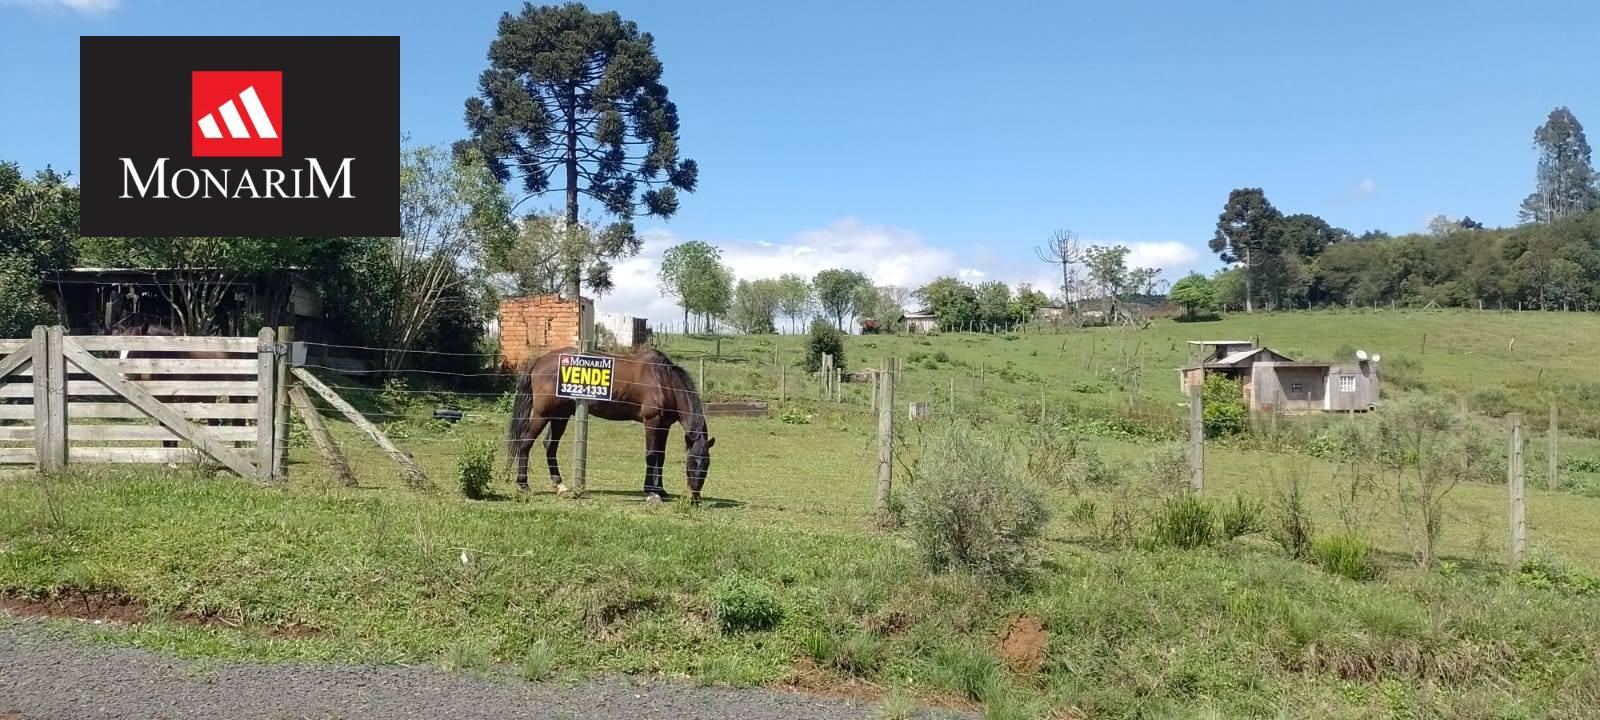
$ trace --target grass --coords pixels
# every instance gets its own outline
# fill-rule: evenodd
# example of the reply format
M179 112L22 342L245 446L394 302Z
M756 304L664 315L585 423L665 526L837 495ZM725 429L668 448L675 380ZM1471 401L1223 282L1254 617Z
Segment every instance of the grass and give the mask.
M1048 420L1040 448L1076 440L1124 480L1053 487L1043 566L1012 584L925 573L906 535L876 528L871 501L878 447L864 387L847 383L844 404L819 401L816 384L789 365L786 407L809 422L713 419L717 446L705 505L640 503L643 469L638 425L598 422L591 427L589 494L574 502L551 497L536 448L532 496L516 497L497 455L482 501L459 498L455 482L465 448L500 441L506 416L493 387L471 396L347 391L434 477L437 493L408 492L394 463L339 416L326 417L360 477L360 488L339 488L311 446L291 449L291 483L280 486L86 467L43 486L32 474L0 479L0 592L34 595L94 590L121 592L151 607L153 622L98 637L199 657L435 663L471 671L506 663L528 678L601 672L662 674L710 685L816 684L810 674L886 690L884 716L904 716L906 698L980 704L995 717L1578 717L1600 702L1594 577L1600 565L1594 520L1600 509L1600 441L1584 436L1583 407L1566 408L1563 488L1544 490L1542 440L1530 447L1528 515L1531 556L1572 573L1502 575L1508 519L1503 485L1469 483L1453 490L1436 572L1411 567L1409 540L1391 506L1366 497L1361 563L1347 564L1350 548L1329 548L1323 566L1286 559L1234 503L1259 503L1299 476L1318 537L1348 532L1337 465L1308 453L1329 422L1370 422L1370 418L1284 418L1276 433L1208 445L1206 497L1227 520L1206 519L1221 532L1196 543L1193 522L1167 546L1139 549L1107 541L1106 524L1130 506L1126 477L1151 465L1178 410L1175 372L1192 338L1250 337L1295 356L1330 357L1345 344L1403 359L1406 391L1465 396L1489 386L1529 407L1588 382L1587 360L1600 354L1600 319L1574 314L1367 311L1230 317L1216 323L1156 323L1146 331L848 338L850 367L877 366L880 355L907 358L896 400L929 402L943 422L955 380L957 416L1000 438ZM672 337L665 349L687 366L706 353L710 395L778 399L774 351L785 364L799 359L799 338L724 338L719 361L710 341ZM1038 617L1051 634L1041 671L1009 670L997 640L1017 614ZM927 424L899 424L897 483L918 460ZM665 469L668 489L682 492L683 456L671 444ZM436 399L469 411L458 425L429 420ZM720 621L734 608L753 623L726 632Z

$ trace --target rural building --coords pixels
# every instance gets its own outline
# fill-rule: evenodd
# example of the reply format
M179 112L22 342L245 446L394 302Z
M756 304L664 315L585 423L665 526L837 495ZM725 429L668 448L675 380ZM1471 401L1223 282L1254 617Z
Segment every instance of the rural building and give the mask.
M898 319L896 324L911 333L927 333L936 331L939 327L939 318L933 313L926 310L919 310L912 312L907 312Z
M651 333L646 319L634 317L623 313L602 313L597 315L596 324L608 331L615 340L618 348L623 349L630 349L644 345L649 342Z
M532 296L507 298L500 304L499 323L501 351L501 364L503 368L517 368L525 361L553 349L568 346L579 346L580 328L586 327L593 333L595 317L592 299L582 298L577 302L563 299L558 293Z
M41 284L42 296L55 308L59 319L69 334L85 335L106 333L132 319L157 321L181 330L184 324L169 299L171 289L193 278L216 285L215 272L200 268L177 269L81 267L48 273ZM225 335L252 335L261 326L293 325L296 340L332 343L331 332L324 322L323 300L316 288L290 268L251 279L222 280L217 317L218 331Z
M1206 374L1217 374L1240 382L1247 405L1252 412L1366 411L1376 408L1379 398L1379 376L1375 360L1357 359L1346 361L1298 361L1265 347L1259 347L1252 341L1188 341L1197 350L1198 360L1180 370L1180 391L1186 393L1191 385L1202 383Z
M1051 323L1059 323L1067 318L1067 311L1065 307L1059 306L1042 306L1035 309L1035 317L1040 320Z

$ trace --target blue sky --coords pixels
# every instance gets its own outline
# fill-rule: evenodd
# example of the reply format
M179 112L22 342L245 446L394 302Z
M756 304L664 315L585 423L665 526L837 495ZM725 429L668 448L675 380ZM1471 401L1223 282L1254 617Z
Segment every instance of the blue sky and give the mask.
M1229 189L1260 185L1284 212L1311 212L1352 230L1413 231L1439 213L1510 225L1534 178L1533 130L1554 106L1567 104L1582 120L1600 124L1593 43L1600 7L1595 3L1411 2L1296 3L1279 1L979 4L944 2L627 2L590 5L619 11L653 34L683 120L682 149L701 164L701 187L670 222L649 221L647 254L619 268L624 286L601 306L674 318L651 284L654 258L671 243L695 238L721 245L737 271L747 277L851 263L883 282L913 285L941 272L1039 283L1050 276L1029 249L1056 228L1069 227L1091 242L1129 244L1136 259L1176 273L1218 265L1205 246ZM73 170L77 163L77 35L89 34L396 34L402 37L402 126L418 142L447 142L462 136L462 102L473 90L500 12L521 7L509 2L181 2L177 0L0 0L0 158Z

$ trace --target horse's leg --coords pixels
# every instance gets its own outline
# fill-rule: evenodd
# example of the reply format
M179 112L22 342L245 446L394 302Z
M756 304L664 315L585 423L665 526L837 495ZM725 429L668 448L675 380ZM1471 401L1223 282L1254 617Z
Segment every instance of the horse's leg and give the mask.
M546 421L541 418L531 418L528 423L522 436L512 441L511 448L512 455L515 459L517 468L516 483L520 491L529 492L528 477L528 462L531 449L546 425Z
M566 428L567 418L549 419L549 432L544 442L546 451L547 463L552 485L558 493L566 490L561 477L558 460L558 452L560 440Z
M663 469L665 452L670 426L657 426L653 424L646 426L645 435L646 442L644 492L647 496L654 495L665 500L668 496L663 487Z

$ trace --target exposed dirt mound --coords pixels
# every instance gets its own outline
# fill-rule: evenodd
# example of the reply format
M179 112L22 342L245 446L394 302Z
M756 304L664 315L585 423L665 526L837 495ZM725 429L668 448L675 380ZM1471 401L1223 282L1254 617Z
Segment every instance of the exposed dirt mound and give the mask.
M0 611L16 616L81 619L125 623L139 623L148 619L148 610L143 604L117 593L73 591L42 599L4 595L0 595Z
M1012 620L1001 642L1000 652L1012 670L1021 673L1035 673L1043 667L1049 635L1038 619L1024 615Z

